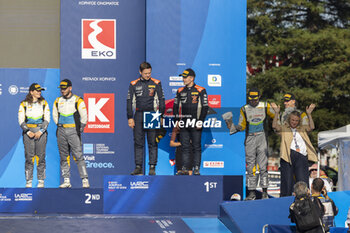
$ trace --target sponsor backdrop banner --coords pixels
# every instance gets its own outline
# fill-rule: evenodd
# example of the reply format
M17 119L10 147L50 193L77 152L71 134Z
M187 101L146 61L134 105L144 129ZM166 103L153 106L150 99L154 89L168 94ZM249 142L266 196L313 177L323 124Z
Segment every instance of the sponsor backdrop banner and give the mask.
M223 0L219 1L199 0L176 1L168 0L147 0L147 18L146 16L146 0L113 0L81 1L61 0L61 69L0 69L0 98L5 112L1 116L1 130L6 136L0 142L0 187L24 187L24 152L21 131L17 121L18 106L28 92L30 83L37 82L48 89L43 94L52 109L55 98L60 95L58 87L59 79L70 78L73 83L73 93L84 98L88 111L88 124L82 137L84 154L92 187L103 187L103 175L130 174L134 167L133 142L132 130L127 126L126 111L126 99L129 82L139 77L138 68L140 63L146 59L153 65L153 77L161 80L167 102L168 111L171 115L172 103L176 90L183 85L182 79L177 76L186 68L191 67L197 72L196 83L206 88L212 113L208 118L221 120L221 114L229 109L237 109L233 111L235 123L238 118L238 110L245 102L245 26L246 10L245 1ZM244 161L243 132L229 137L227 129L205 130L202 137L203 152L201 173L205 175L237 175L244 174ZM48 130L46 182L45 187L57 187L60 182L59 158L55 135L56 127L52 120ZM168 130L168 135L159 143L159 162L157 168L157 175L174 175L175 149L169 147L169 135L172 130ZM73 187L82 187L75 164L71 168ZM33 185L36 186L36 171Z
M22 136L22 131L18 123L18 111L21 100L24 100L28 92L30 84L36 82L47 90L41 93L48 103L51 111L55 98L59 95L59 91L57 87L59 83L59 75L60 73L58 69L22 69L18 68L14 69L4 68L0 70L0 99L2 103L2 113L0 116L1 121L0 128L2 135L0 142L0 187L24 187L26 182L24 169L25 163L24 148ZM56 127L52 120L49 125L48 132L46 160L46 174L45 187L57 187L59 184L59 178L60 174L58 150L55 135ZM35 166L34 173L33 187L37 186L36 170Z
M147 59L152 65L154 78L161 80L167 102L168 109L167 113L171 114L172 101L178 88L183 86L182 78L177 76L186 68L193 68L196 73L195 83L207 89L210 112L206 119L222 120L221 115L228 111L233 111L233 122L237 123L239 115L239 108L246 103L246 5L246 1L219 0L221 1L198 0L174 1L170 0L147 0L147 42L146 53ZM221 127L205 131L202 135L202 161L201 174L210 175L240 175L245 173L244 133L240 133L230 136L223 121ZM168 130L168 136L160 142L158 159L157 174L169 175L175 172L174 158L175 150L169 147L169 135L172 130Z
M126 99L129 82L138 78L139 64L145 60L145 0L103 0L93 1L61 0L61 79L70 78L73 83L73 93L83 97L88 111L88 124L82 137L83 143L83 151L86 161L91 187L103 187L103 175L114 174L130 174L134 167L133 142L132 130L128 127L126 115ZM76 171L72 171L73 185L82 186L75 164L71 167Z

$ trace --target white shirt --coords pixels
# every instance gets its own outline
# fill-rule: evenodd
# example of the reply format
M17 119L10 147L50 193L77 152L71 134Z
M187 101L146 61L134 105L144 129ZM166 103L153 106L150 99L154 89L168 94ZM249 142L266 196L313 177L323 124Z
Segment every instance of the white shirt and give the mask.
M297 151L297 145L299 149L299 151L298 152L305 156L307 155L306 145L303 139L299 133L298 134L297 129L290 128L293 134L293 139L291 143L291 147L290 148L295 151Z

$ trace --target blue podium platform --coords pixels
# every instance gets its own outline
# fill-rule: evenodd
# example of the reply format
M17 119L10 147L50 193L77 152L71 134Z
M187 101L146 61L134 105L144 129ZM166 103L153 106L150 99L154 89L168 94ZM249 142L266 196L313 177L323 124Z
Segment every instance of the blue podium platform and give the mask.
M34 188L0 188L0 213L30 213L47 214L51 213L86 214L103 214L103 189L73 189L66 189L46 188L42 189Z
M104 213L113 214L124 214L140 215L144 214L151 215L219 215L219 205L222 201L229 200L233 193L239 193L242 197L243 189L243 176L105 176L104 181Z
M276 232L280 233L285 232L295 232L295 227L291 226L291 222L289 218L289 207L294 200L293 196L288 197L275 198L263 200L228 202L224 202L220 204L220 214L219 218L231 232L241 233L262 232L263 226L268 225L269 229L266 231L270 233ZM340 211L336 217L335 215L335 224L336 228L332 228L330 232L346 232L346 228L342 228L345 224L346 217L350 204L350 191L344 191L340 192L332 192L328 194L332 199Z
M0 188L0 213L56 214L100 214L133 215L192 216L219 215L219 204L224 201L229 199L233 193L239 193L242 197L243 189L243 176L140 176L118 175L117 176L104 176L104 188L92 188L88 189L76 188L67 189L49 188L40 189L36 188Z
M294 201L294 197L284 197L282 198L275 198L264 200L247 201L225 202L220 205L220 214L219 218L231 232L239 233L243 233L262 232L263 227L267 224L284 225L290 225L290 220L288 219L289 213L289 208L290 204Z
M22 216L0 217L0 232L13 233L74 233L98 233L111 232L134 233L159 233L170 232L193 233L190 227L179 217L128 217L108 216L104 215L100 216L94 215L72 216L68 215L60 216L42 216Z

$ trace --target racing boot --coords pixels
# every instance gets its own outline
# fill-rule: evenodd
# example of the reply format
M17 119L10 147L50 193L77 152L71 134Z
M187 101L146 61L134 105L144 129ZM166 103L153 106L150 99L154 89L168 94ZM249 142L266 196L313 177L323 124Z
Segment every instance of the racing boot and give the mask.
M251 190L250 189L249 194L245 199L245 201L254 200L256 199L256 195L255 190Z
M27 180L26 183L25 187L28 188L32 188L32 180Z
M187 168L183 166L181 170L178 171L178 175L189 175L189 171L186 169Z
M70 178L64 178L64 182L58 187L60 188L71 188Z
M136 166L135 170L130 174L132 175L143 175L143 171L141 166L140 165L136 165Z
M261 199L269 199L268 193L267 192L267 188L263 188L262 197Z
M262 194L262 198L260 199L269 199L269 197L267 193L268 192L263 192Z
M151 175L153 175L151 176L156 175L155 169L155 165L150 165L149 172L150 177Z
M38 180L37 188L44 188L44 180Z
M195 166L194 168L193 175L200 175L200 167L199 166Z
M88 178L83 178L82 181L82 187L85 188L89 188L90 187Z

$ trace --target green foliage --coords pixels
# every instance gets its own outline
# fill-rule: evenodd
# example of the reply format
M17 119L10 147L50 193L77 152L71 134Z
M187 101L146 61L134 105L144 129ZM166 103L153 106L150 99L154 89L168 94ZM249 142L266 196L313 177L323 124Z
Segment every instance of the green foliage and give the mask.
M248 0L247 43L247 63L262 70L248 77L247 83L248 87L258 87L262 92L263 98L283 105L281 98L285 92L292 92L296 97L299 104L298 108L304 110L307 105L315 102L317 106L313 113L316 129L311 135L312 141L316 143L318 132L343 126L350 123L350 74L350 33L348 29L350 22L350 0L344 0L260 0ZM278 145L273 138L272 145Z

